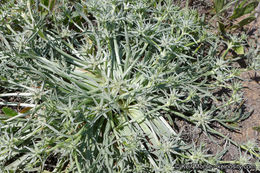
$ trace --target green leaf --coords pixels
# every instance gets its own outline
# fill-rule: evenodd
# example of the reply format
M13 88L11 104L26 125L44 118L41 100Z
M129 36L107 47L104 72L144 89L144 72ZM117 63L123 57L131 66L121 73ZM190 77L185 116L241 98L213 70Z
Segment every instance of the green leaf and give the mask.
M242 8L236 8L233 13L231 17L229 18L231 19L235 19L241 17L243 15L243 11Z
M219 27L219 29L222 34L226 34L225 27L225 25L223 23L219 22L218 21Z
M56 3L56 0L49 0L48 4L48 8L51 10L53 10L54 7Z
M220 13L218 12L222 10L224 6L224 2L226 1L222 0L214 0L214 8L216 12L216 13Z
M238 6L238 8L242 8L245 4L247 1L248 0L245 0L241 2Z
M250 23L256 19L254 16L250 16L244 19L237 24L241 27L242 27Z
M44 34L40 29L38 32L38 35L44 40L46 40L46 38Z
M7 80L5 77L1 76L0 75L0 80L4 81L8 81Z
M241 45L237 47L234 47L233 50L239 55L243 55L244 53L244 47Z
M7 107L3 107L2 110L5 115L8 116L12 117L17 115L18 113L12 109Z
M258 5L258 3L259 2L255 1L250 3L244 7L244 14L248 14L252 12Z
M231 19L235 19L240 17L246 14L249 14L250 13L257 7L258 3L257 1L253 2L252 2L248 4L244 7L240 7L241 5L237 8L235 9L231 17L229 18Z

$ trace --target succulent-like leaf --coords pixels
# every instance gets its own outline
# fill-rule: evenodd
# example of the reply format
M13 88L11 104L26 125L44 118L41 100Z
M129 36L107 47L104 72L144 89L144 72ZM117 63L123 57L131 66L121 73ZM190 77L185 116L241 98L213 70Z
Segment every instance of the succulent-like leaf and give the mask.
M11 117L18 115L18 113L12 109L7 107L3 107L2 110L5 115Z
M239 55L243 55L244 53L244 47L242 45L238 45L240 46L233 47L234 51Z

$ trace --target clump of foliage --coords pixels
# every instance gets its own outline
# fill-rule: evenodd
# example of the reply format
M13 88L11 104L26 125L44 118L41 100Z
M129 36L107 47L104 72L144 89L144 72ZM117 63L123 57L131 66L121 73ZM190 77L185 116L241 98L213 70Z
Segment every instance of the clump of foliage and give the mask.
M255 10L258 5L259 2L256 0L241 0L243 1L235 0L214 0L214 8L215 16L213 16L218 18L219 28L222 33L225 34L233 29L242 28L250 23L256 19L255 14ZM242 18L240 17L244 17L244 19L236 23L236 19ZM231 14L227 14L230 9L232 9Z
M5 93L0 94L0 98L19 97L20 103L8 102L3 99L0 104L10 107L4 107L0 119L0 161L1 169L8 171L95 172L174 172L174 164L199 163L218 164L225 152L214 155L207 154L207 147L185 142L182 138L182 132L173 128L175 119L180 118L194 125L194 128L200 128L209 138L213 135L217 135L245 150L254 157L259 157L259 151L255 146L249 148L237 144L214 129L212 125L218 123L230 129L236 129L231 123L248 117L238 108L242 101L239 83L234 80L238 71L230 66L231 61L218 56L218 46L222 43L215 35L208 33L194 10L181 9L169 1L154 1L150 0L134 1L113 0L67 1L20 1L8 1L2 6L0 32L1 44L0 48L1 76L1 86ZM220 89L228 89L231 94L224 97L215 93ZM17 113L9 106L18 106Z
M242 30L249 26L249 24L256 20L256 17L258 13L258 8L259 1L255 0L214 0L213 3L214 5L213 10L214 16L209 20L211 21L215 20L218 25L218 29L221 35L221 36L226 43L225 46L225 53L230 52L228 51L232 52L233 57L243 56L245 54L246 40L246 36L239 33L239 34L242 39L242 40L237 41L239 40L233 38L232 36L238 29ZM248 62L251 64L253 63ZM245 33L248 34L248 32Z

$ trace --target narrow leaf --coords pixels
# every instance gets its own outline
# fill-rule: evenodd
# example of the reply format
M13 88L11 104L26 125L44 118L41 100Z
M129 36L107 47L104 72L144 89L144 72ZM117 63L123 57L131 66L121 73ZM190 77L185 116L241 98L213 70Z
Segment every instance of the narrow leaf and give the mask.
M248 0L245 0L241 2L238 6L238 8L242 8L245 4L247 1Z
M225 27L225 25L223 23L219 22L218 21L219 27L219 29L222 34L226 34Z
M220 13L218 12L221 11L223 9L224 5L224 0L214 0L214 6L216 13Z
M231 17L229 18L231 19L235 19L241 17L243 14L243 9L241 8L236 8L233 13Z
M232 19L236 19L246 14L248 14L252 12L257 6L258 4L258 2L254 1L256 2L252 2L245 6L246 7L237 8L235 9L231 17L229 18Z
M256 19L254 16L249 16L251 17L248 17L244 19L237 24L241 27L242 27L250 23Z
M250 3L244 7L244 14L248 14L252 12L258 5L258 3L259 2L255 1Z
M47 40L45 36L42 31L40 31L39 29L38 34L43 40Z
M23 108L20 112L21 113L26 113L32 109L31 107L27 107Z

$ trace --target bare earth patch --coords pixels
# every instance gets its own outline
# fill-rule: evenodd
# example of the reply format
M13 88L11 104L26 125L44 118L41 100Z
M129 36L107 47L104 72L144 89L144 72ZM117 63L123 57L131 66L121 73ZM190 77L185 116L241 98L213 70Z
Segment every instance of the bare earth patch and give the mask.
M260 71L247 71L249 72L244 72L241 74L241 78L244 79L243 84L244 90L243 88L244 93L244 97L246 101L246 103L245 103L247 111L253 110L253 114L246 120L245 120L240 123L241 129L240 133L232 133L232 137L235 141L246 142L249 140L255 139L259 141L260 141L260 133L256 130L253 129L253 127L257 127L260 126Z
M215 129L226 136L230 138L234 141L239 144L245 144L250 141L254 141L260 148L260 69L257 71L248 71L241 73L240 77L243 81L242 80L243 90L243 95L245 102L243 105L243 112L246 113L253 111L251 115L245 120L238 123L239 131L231 131L217 124L216 123ZM218 137L212 137L213 141L210 139L198 129L197 131L191 124L181 121L177 123L185 130L183 132L184 136L182 136L187 143L191 143L194 142L199 145L204 143L208 149L208 153L213 155L227 149L226 153L221 160L227 161L234 160L239 160L241 155L239 149L230 143L226 143L224 138ZM252 22L242 30L237 32L241 32L245 31L250 41L250 46L256 48L260 43L260 13L256 21ZM213 4L211 0L206 0L201 4L197 4L196 1L190 1L189 6L198 10L201 15L205 14L206 16L210 16L210 10ZM241 172L238 170L227 170L224 172L232 173ZM245 63L244 66L239 65L242 68L247 68L247 63L243 61ZM237 22L238 22L244 19L242 16ZM252 158L249 160L253 162L256 160ZM259 127L259 132L255 127ZM247 172L246 169L242 171ZM182 6L184 7L184 2Z

